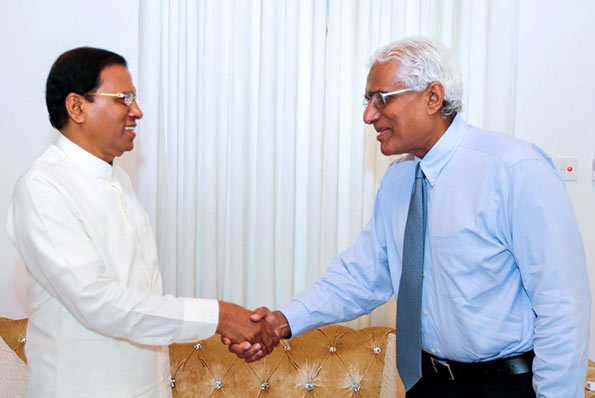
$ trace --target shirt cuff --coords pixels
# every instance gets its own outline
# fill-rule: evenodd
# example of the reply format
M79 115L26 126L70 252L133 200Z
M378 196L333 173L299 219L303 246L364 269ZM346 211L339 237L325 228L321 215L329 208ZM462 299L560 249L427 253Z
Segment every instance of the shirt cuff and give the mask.
M294 299L284 306L278 309L286 318L289 324L291 331L291 338L295 337L300 334L304 332L313 328L314 327L309 325L308 319L310 319L310 314L309 312L302 302Z
M218 300L212 299L188 298L183 298L184 302L184 320L179 338L181 342L192 342L205 339L214 335L218 324L219 314L219 305Z

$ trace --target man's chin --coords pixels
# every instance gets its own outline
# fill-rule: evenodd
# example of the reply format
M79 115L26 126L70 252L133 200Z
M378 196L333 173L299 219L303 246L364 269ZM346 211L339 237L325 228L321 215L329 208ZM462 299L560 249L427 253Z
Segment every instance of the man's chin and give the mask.
M396 149L395 148L391 148L387 146L381 144L380 149L381 153L386 156L390 156L395 155L402 153L403 152L400 152Z
M124 153L132 151L134 149L134 145L131 141L130 143L121 148L119 152L120 152L117 156L117 157L121 157Z

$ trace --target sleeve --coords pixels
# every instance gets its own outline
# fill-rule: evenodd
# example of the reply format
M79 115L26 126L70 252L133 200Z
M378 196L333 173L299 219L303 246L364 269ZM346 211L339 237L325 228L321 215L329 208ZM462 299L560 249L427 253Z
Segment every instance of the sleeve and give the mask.
M573 210L564 183L551 165L544 160L525 160L514 165L511 176L509 200L512 250L519 268L524 286L531 301L535 315L534 348L536 355L533 366L533 385L538 397L583 397L588 361L588 350L590 307L590 292L583 245Z
M327 324L355 319L359 316L370 312L378 306L384 303L392 296L393 292L387 257L383 215L381 209L381 189L377 195L372 218L359 236L355 244L336 256L325 273L308 289L297 295L285 306L279 309L287 317L293 337L311 329Z
M20 180L16 187L9 210L7 228L9 234L22 256L32 277L56 300L60 302L82 325L96 332L118 338L126 339L139 344L156 345L167 345L174 342L188 342L206 338L214 334L218 320L218 302L214 300L162 296L151 292L128 287L111 278L106 266L86 232L83 224L68 205L68 199L61 194L59 190L44 178L29 175Z

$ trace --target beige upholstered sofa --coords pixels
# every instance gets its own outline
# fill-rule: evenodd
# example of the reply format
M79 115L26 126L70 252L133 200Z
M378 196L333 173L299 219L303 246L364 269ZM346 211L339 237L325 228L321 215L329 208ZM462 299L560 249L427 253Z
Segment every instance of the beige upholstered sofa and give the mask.
M283 340L271 355L260 361L249 364L232 355L216 336L195 344L171 344L170 351L173 396L177 398L204 397L221 398L225 397L300 398L331 398L404 397L404 390L395 368L395 329L375 327L367 328L358 331L348 328L334 325L313 330L291 340ZM25 361L24 347L26 343L25 336L27 319L15 320L0 318L0 336L6 344L7 353L0 351L0 397L15 398L24 396L24 363L8 365L11 356L20 361ZM587 380L595 381L595 363L590 362ZM585 398L595 398L595 391L586 391Z
M257 362L247 363L230 353L217 336L194 344L171 344L170 354L173 396L178 398L195 397L207 397L326 398L352 397L356 398L379 397L404 397L404 391L395 367L395 329L380 327L370 327L358 331L345 327L333 325L313 330L290 340L283 340L271 355ZM0 335L8 347L25 362L24 345L27 319L15 320L0 318Z

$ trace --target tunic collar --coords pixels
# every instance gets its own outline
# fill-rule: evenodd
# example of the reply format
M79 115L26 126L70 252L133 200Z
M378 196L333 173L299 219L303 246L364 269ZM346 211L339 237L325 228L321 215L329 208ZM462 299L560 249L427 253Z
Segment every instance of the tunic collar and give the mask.
M60 149L68 158L82 168L103 179L110 181L113 173L113 167L108 163L98 158L70 140L62 134L59 134L58 138L54 145Z

